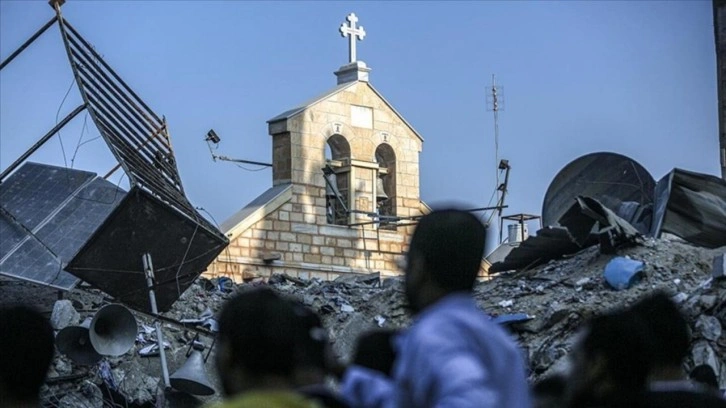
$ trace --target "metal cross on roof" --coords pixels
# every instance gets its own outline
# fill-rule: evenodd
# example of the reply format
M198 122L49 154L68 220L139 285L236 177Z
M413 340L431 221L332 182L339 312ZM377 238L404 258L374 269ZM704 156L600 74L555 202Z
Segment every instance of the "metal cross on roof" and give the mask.
M349 37L349 63L352 63L356 61L356 40L363 40L366 34L364 28L361 26L356 28L356 24L358 20L357 16L353 13L350 13L346 19L350 24L343 23L339 30L343 37Z

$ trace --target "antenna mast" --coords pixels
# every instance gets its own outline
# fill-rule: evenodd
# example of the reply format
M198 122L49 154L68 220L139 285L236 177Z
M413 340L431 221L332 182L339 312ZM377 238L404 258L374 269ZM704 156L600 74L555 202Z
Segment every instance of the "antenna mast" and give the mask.
M498 219L498 224L500 229L499 234L499 242L501 245L502 239L502 209L504 205L504 200L507 192L510 166L507 160L500 160L499 155L499 137L498 112L504 109L502 88L496 85L496 79L493 73L491 87L488 87L487 100L487 110L493 112L494 124L495 163L496 167L495 174L496 185L497 203L498 210L496 211ZM505 171L504 183L500 181L501 171ZM489 223L494 214L494 211L489 218Z

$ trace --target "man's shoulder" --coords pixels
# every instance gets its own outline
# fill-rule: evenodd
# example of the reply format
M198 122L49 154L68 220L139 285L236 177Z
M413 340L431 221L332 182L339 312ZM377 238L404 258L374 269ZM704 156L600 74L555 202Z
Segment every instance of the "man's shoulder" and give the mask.
M470 296L458 294L443 299L440 303L433 305L431 309L426 311L412 325L410 333L413 341L425 341L429 342L444 341L450 345L462 342L470 342L475 339L486 339L486 342L497 346L501 343L509 344L513 342L503 329L492 321L490 317L476 305L475 300Z

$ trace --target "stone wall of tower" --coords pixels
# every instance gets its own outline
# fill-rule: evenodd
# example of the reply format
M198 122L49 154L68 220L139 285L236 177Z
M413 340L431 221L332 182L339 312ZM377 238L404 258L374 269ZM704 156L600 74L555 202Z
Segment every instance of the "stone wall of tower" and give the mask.
M400 274L401 253L406 250L407 236L401 232L354 228L326 224L324 212L321 214L318 206L307 204L303 197L321 198L323 193L316 187L293 185L293 199L254 224L230 242L228 247L209 267L205 276L210 277L227 276L238 282L258 277L268 277L274 273L285 273L291 276L307 278L334 279L342 274L380 272L384 277ZM265 263L263 259L279 253L280 259Z
M385 276L397 275L413 229L412 225L383 229L374 224L355 226L329 224L326 214L327 206L322 168L326 165L325 149L328 138L334 135L343 136L350 152L344 163L339 163L341 172L349 175L348 199L355 209L372 212L375 200L374 192L379 165L376 161L376 149L382 144L388 145L395 156L395 177L391 179L395 189L395 214L404 217L420 215L425 209L419 198L419 155L423 142L366 82L356 82L345 89L311 106L292 118L270 123L269 129L273 140L273 185L291 183L291 199L232 238L229 246L208 269L207 276L229 276L237 281L257 277L267 277L274 273L286 273L293 276L332 279L342 274L379 272ZM350 215L349 223L371 222L372 218L364 214Z
M293 184L297 184L324 187L322 168L325 164L325 148L327 139L336 134L343 136L349 142L352 173L351 201L357 201L360 205L363 197L370 192L374 182L369 168L374 166L376 148L383 143L390 145L395 153L396 159L395 192L395 211L398 216L412 216L420 213L419 156L423 142L365 82L358 82L350 87L312 106L302 113L287 120L270 124L270 133L275 141L283 135L290 135L291 179ZM352 222L365 221L365 216L354 216ZM370 113L370 118L361 117L366 111ZM310 200L307 204L316 204Z

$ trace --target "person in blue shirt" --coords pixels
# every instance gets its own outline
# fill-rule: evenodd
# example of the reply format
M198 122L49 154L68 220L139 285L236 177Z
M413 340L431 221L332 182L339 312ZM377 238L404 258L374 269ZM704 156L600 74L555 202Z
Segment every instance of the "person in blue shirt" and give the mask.
M439 408L496 407L518 408L531 406L523 359L515 342L476 305L471 293L479 271L485 242L486 227L470 212L454 209L436 210L422 217L412 237L406 261L405 282L406 296L414 316L414 324L396 339L396 357L391 378L378 371L354 365L348 368L343 378L342 390L352 407L435 407Z

